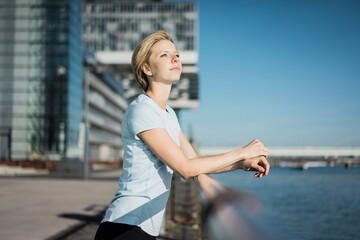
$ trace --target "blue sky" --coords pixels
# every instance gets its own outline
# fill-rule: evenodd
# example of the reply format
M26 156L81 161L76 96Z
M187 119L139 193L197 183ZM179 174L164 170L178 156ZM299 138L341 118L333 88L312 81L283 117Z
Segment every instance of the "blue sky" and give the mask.
M335 1L329 0L325 1L315 0L308 1L292 0L206 1L199 0L199 54L200 108L195 111L181 111L180 120L184 134L189 135L190 127L198 146L243 146L255 138L259 138L266 146L360 146L360 1L341 0Z

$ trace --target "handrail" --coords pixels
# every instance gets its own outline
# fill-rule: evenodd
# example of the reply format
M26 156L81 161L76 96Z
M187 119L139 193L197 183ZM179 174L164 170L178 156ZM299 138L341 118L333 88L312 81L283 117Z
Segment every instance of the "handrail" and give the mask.
M195 182L200 195L200 200L203 206L202 219L205 231L207 235L207 239L214 240L221 240L225 239L230 240L237 240L241 239L252 240L271 240L275 237L267 236L260 226L257 225L253 218L260 208L260 202L254 197L248 194L233 190L226 187L216 180L209 176L201 180L201 185L196 177Z

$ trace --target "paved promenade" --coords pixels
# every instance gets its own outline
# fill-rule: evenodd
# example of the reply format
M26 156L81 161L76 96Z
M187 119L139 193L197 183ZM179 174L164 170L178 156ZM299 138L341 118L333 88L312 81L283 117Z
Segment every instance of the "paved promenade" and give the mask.
M91 174L89 180L75 179L63 179L51 177L45 175L35 176L20 176L15 177L7 176L0 176L0 225L1 239L12 240L17 240L68 239L63 236L69 235L69 231L78 229L85 225L90 223L94 226L99 220L99 214L101 214L110 202L118 186L116 181L120 175L120 170L113 170ZM89 231L84 239L92 239L94 233ZM94 227L91 231L97 231Z

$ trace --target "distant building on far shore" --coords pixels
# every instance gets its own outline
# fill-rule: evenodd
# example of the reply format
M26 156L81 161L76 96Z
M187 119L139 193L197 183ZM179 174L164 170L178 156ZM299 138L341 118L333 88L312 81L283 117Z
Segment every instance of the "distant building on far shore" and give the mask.
M299 157L303 158L310 157L325 157L323 158L332 157L346 157L350 156L355 157L360 157L360 147L268 147L269 151L269 157L287 157L294 158ZM204 156L221 154L230 151L234 149L234 147L208 147L204 146L198 148L199 153Z

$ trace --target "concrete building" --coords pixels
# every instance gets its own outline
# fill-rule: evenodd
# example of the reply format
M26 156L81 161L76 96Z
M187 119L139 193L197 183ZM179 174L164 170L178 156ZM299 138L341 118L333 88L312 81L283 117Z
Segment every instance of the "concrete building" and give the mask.
M88 143L88 150L87 157L89 161L117 161L122 160L123 150L123 145L121 137L121 123L128 104L124 97L124 92L119 86L121 79L106 68L97 62L94 54L89 51L84 51L84 121L88 126L89 130Z
M131 56L134 49L140 41L150 34L158 30L165 30L171 35L180 53L180 58L183 64L183 71L181 79L178 83L173 86L168 104L177 111L183 109L196 109L199 107L198 86L198 70L197 66L198 58L198 22L197 5L192 2L172 3L157 1L106 1L89 0L84 2L83 13L83 42L85 46L96 53L96 57L102 63L111 66L122 77L122 87L125 92L125 96L130 103L142 90L137 84L132 73L131 66Z

